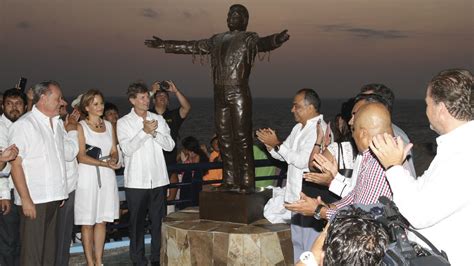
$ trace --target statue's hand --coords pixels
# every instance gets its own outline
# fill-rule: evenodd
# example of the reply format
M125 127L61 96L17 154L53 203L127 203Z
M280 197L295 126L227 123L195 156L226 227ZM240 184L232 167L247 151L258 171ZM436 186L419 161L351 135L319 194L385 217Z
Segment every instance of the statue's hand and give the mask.
M152 40L145 40L144 44L148 47L151 48L164 48L164 41L158 37L155 36L154 35Z
M277 43L280 44L286 42L290 37L288 33L287 34L288 30L285 30L283 31L277 35L276 40Z

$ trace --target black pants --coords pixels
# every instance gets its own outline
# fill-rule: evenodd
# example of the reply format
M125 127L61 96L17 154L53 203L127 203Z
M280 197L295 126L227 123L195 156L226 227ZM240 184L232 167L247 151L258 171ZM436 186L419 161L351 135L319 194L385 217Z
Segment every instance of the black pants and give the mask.
M74 210L75 190L69 194L69 198L65 202L63 206L58 210L57 225L56 229L57 241L57 248L55 265L60 266L65 266L69 265L70 251L70 246L72 238L72 234L74 222Z
M249 87L246 85L222 86L216 85L214 89L215 113L215 121L220 151L223 163L223 174L224 184L233 184L251 188L255 188L255 178L253 154L252 113L252 101Z
M36 205L36 219L26 218L20 210L21 221L20 230L21 247L20 262L21 266L40 265L54 265L56 254L56 236L57 214L60 203L60 201L55 201Z
M152 263L158 263L160 260L161 236L161 230L162 220L166 212L165 203L165 186L152 189L143 189L125 188L126 197L130 216L129 230L130 232L130 260L138 265L147 265L147 260L145 256L145 248L144 239L147 213L148 214L151 231L151 255L150 259Z
M19 211L21 210L19 207L12 203L10 212L6 215L0 214L0 265L14 266L19 265L20 251L20 237L19 233L20 227L20 216ZM13 196L12 199L13 202Z

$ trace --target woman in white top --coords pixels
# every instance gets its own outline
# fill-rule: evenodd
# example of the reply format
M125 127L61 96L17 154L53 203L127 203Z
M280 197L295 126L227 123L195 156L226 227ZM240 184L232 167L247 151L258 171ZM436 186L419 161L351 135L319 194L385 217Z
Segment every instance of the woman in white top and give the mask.
M308 181L324 185L329 186L338 172L349 179L352 175L352 171L354 167L354 162L356 153L355 145L352 138L351 132L347 123L340 114L337 114L334 123L330 124L331 129L325 132L330 132L324 137L320 137L322 134L322 129L320 125L317 125L318 137L310 157L308 165L309 169L313 171L322 170L324 171L321 173L306 173L304 177ZM325 166L319 165L315 162L315 156L320 153L330 161L335 163L337 167L333 169L320 169ZM331 139L329 134L333 133L334 142L330 143Z
M79 164L79 177L76 191L74 219L76 225L81 225L82 242L88 265L101 265L106 232L106 222L112 222L119 217L119 205L118 190L116 182L116 178L114 170L119 168L118 161L117 139L113 129L111 123L102 119L104 108L104 104L103 97L100 91L92 89L86 92L81 99L80 109L85 115L85 119L81 121L78 126L79 152L77 157Z

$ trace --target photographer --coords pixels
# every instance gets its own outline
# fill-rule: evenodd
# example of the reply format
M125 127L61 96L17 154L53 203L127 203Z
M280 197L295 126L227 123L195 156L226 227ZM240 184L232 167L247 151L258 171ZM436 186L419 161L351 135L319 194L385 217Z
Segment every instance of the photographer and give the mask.
M341 210L334 220L327 226L314 243L311 250L311 254L308 252L303 253L302 257L306 257L306 259L302 259L297 265L319 265L378 265L381 263L389 243L389 236L382 224L372 219L367 219L371 214L360 209ZM311 264L310 263L311 258L308 257L313 257L315 261Z
M179 129L189 113L191 106L188 100L180 90L175 85L172 81L160 81L162 82L155 81L150 88L153 95L154 105L149 111L163 116L170 129L170 134L174 142L176 143L179 135ZM171 165L176 164L177 152L177 144L171 152L166 151L164 152L166 164ZM169 109L169 94L171 93L175 94L180 106L177 108ZM177 193L177 188L169 189L167 200L174 200ZM169 173L169 178L171 183L177 183L178 181L177 173Z

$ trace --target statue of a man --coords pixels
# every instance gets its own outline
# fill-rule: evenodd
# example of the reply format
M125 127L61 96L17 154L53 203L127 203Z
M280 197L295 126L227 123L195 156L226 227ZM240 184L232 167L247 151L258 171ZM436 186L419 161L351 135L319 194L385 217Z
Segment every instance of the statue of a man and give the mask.
M248 10L242 5L236 4L230 7L227 19L229 31L217 34L208 39L193 41L183 41L163 40L153 35L153 40L146 40L144 44L151 48L164 48L166 53L202 55L210 53L214 87L215 117L216 132L218 137L220 150L223 162L223 189L237 189L241 192L247 193L255 190L255 178L253 157L252 110L252 101L249 86L249 77L257 52L266 52L277 48L289 39L286 29L280 33L261 38L255 33L246 31L249 18Z

